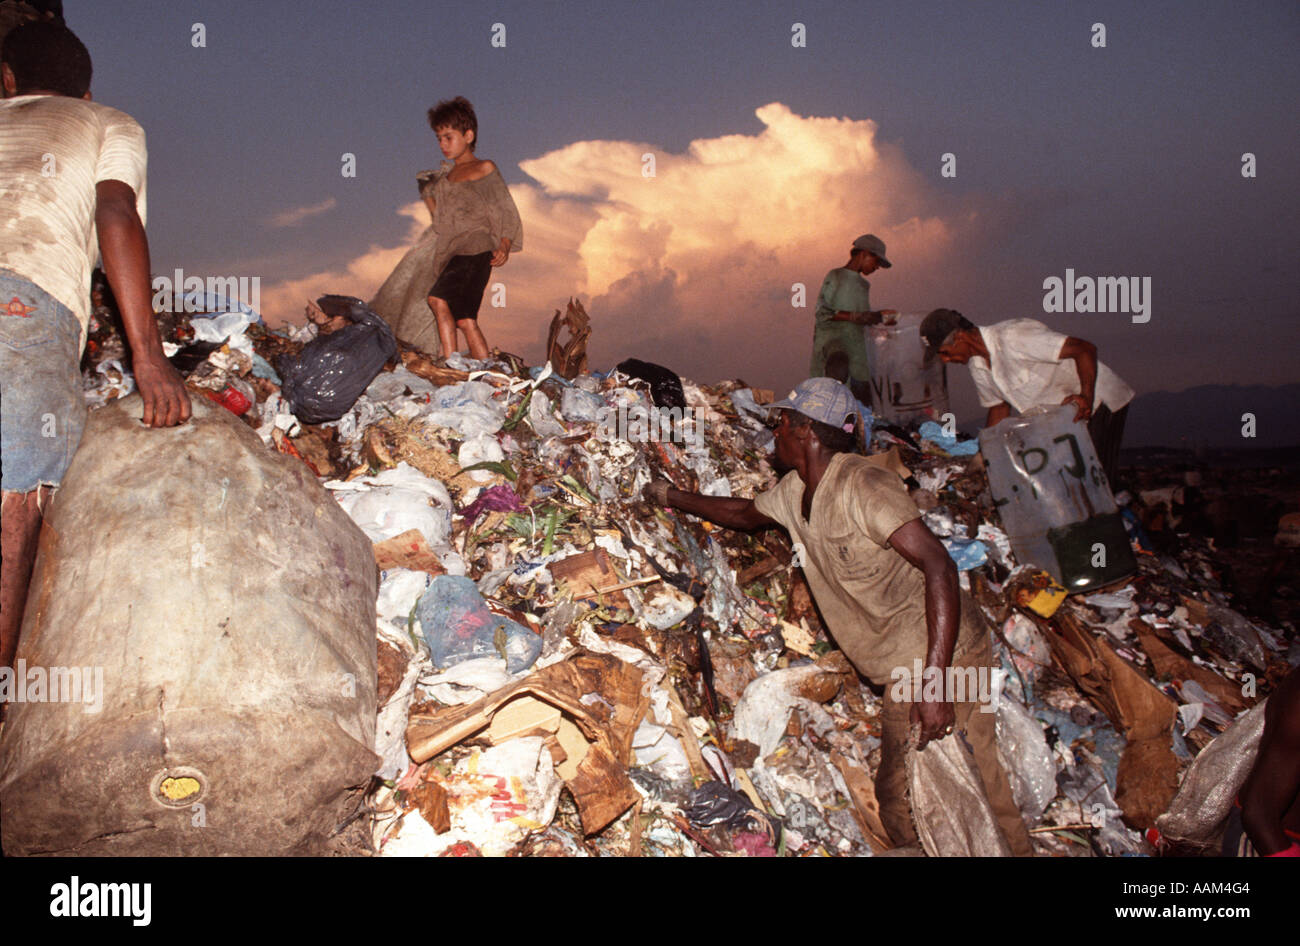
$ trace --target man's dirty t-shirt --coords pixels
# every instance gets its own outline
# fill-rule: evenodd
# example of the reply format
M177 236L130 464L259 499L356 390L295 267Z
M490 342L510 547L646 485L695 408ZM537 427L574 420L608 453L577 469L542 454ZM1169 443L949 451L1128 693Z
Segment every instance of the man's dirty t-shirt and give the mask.
M816 602L835 640L859 671L877 685L890 684L895 668L903 667L912 675L916 658L925 661L927 646L924 574L886 544L890 536L901 526L921 515L896 474L868 463L862 456L836 453L815 493L809 522L802 518L803 481L792 470L772 489L754 498L756 509L786 528L794 542L803 544L803 568ZM974 602L962 592L960 629L953 657L964 654L988 630Z
M0 164L5 169L0 180L0 268L34 283L71 311L81 325L83 346L89 318L91 271L99 250L96 227L97 183L118 180L133 188L141 223L146 219L145 179L147 159L144 131L129 115L96 102L56 95L24 95L0 101Z

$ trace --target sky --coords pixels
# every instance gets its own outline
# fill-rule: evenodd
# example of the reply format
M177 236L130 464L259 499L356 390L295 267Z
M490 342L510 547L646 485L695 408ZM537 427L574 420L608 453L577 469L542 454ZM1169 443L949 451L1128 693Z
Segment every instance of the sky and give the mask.
M783 393L807 374L816 294L827 271L846 263L851 242L867 231L884 238L893 267L871 276L871 305L913 313L953 307L978 324L1030 317L1097 344L1101 358L1141 393L1210 384L1281 385L1298 379L1300 213L1300 3L1281 2L916 2L901 4L795 2L614 4L573 2L464 3L249 0L65 0L65 18L95 59L94 97L139 119L149 139L148 225L154 273L260 278L263 315L271 322L299 317L306 300L329 291L369 298L428 222L414 176L442 161L425 113L438 100L464 94L477 108L480 155L499 165L523 217L524 247L491 277L505 286L503 308L484 302L479 321L490 343L539 363L552 313L576 296L592 315L591 366L604 369L629 356L661 363L702 384L735 377ZM1150 278L1149 322L1128 312L1046 312L1044 280L1075 275ZM977 411L968 372L947 369L959 417Z

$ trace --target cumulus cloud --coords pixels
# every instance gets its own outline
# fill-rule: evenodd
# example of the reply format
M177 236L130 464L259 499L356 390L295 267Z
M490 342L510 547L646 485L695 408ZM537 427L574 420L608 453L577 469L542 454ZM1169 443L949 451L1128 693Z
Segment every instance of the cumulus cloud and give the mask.
M943 275L977 224L975 204L951 199L939 188L938 165L925 175L909 164L900 148L879 140L875 121L801 116L774 102L756 110L762 131L693 141L684 153L671 153L649 142L580 141L519 164L532 181L510 187L524 223L524 249L491 276L507 286L505 309L482 308L481 323L490 343L540 361L550 315L571 296L581 297L594 321L589 356L595 368L634 356L666 364L703 383L736 376L770 387L788 387L805 374L811 349L813 308L824 273L846 261L851 242L869 231L885 239L894 268L873 275L872 302L878 307L926 310L945 303ZM405 248L371 248L339 274L359 285L358 296L374 291ZM806 286L806 307L791 306L795 283ZM645 176L646 154L654 155L654 176ZM321 286L320 276L297 282Z
M283 228L296 226L308 219L330 211L337 205L337 200L331 197L317 204L304 206L280 212L268 218L267 223L273 228Z

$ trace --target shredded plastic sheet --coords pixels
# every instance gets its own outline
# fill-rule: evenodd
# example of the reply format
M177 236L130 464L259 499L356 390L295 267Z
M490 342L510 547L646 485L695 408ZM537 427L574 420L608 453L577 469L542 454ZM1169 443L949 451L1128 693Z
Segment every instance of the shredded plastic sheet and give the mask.
M733 725L738 736L757 745L762 756L767 756L775 750L781 741L792 710L797 707L806 722L834 725L821 705L800 695L798 691L801 683L811 677L825 672L823 668L811 664L775 671L757 678L749 684L735 710Z
M418 603L416 613L434 665L443 668L472 659L498 653L507 659L509 672L516 673L532 665L541 653L543 639L529 628L491 611L487 606L473 581L465 577L442 575L435 578Z
M394 779L409 767L410 760L406 747L405 735L412 698L418 679L428 668L427 658L404 633L391 627L385 628L380 626L379 638L402 653L408 660L402 679L391 696L379 709L374 749L382 761L374 774L383 779Z
M394 537L412 528L419 529L432 549L445 548L450 528L451 497L443 483L424 475L406 463L402 462L395 467L377 474L350 481L332 480L325 483L325 487L335 491L340 506L374 543Z
M1046 743L1042 725L1030 715L1025 707L1013 700L1003 697L997 703L996 734L999 760L1007 774L1015 801L1027 823L1036 824L1057 793L1055 761Z
M948 434L941 424L933 421L926 421L920 427L919 434L923 440L934 444L951 456L970 456L976 454L980 448L976 440L960 440L955 436Z

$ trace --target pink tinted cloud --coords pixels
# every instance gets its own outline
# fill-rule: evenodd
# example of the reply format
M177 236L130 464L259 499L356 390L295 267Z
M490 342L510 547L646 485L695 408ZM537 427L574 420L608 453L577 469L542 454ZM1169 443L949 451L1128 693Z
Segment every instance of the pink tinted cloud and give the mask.
M909 163L899 147L879 141L875 121L801 116L778 102L756 109L762 131L693 141L684 153L671 153L646 142L581 141L519 164L532 181L510 187L524 223L524 249L491 276L506 286L506 307L493 309L486 298L479 320L490 343L540 362L550 315L571 296L581 297L593 319L589 351L592 367L607 368L627 356L659 361L702 383L738 376L763 386L787 388L806 373L816 295L827 270L845 263L852 240L866 231L885 239L894 268L873 275L872 304L908 310L951 304L953 268L982 225L976 203L945 196L936 154L932 169L922 172ZM406 247L372 247L340 272L319 274L263 292L278 303L330 288L366 297L377 288ZM401 209L413 219L411 239L423 228L422 205ZM795 283L805 286L805 307L791 306Z

